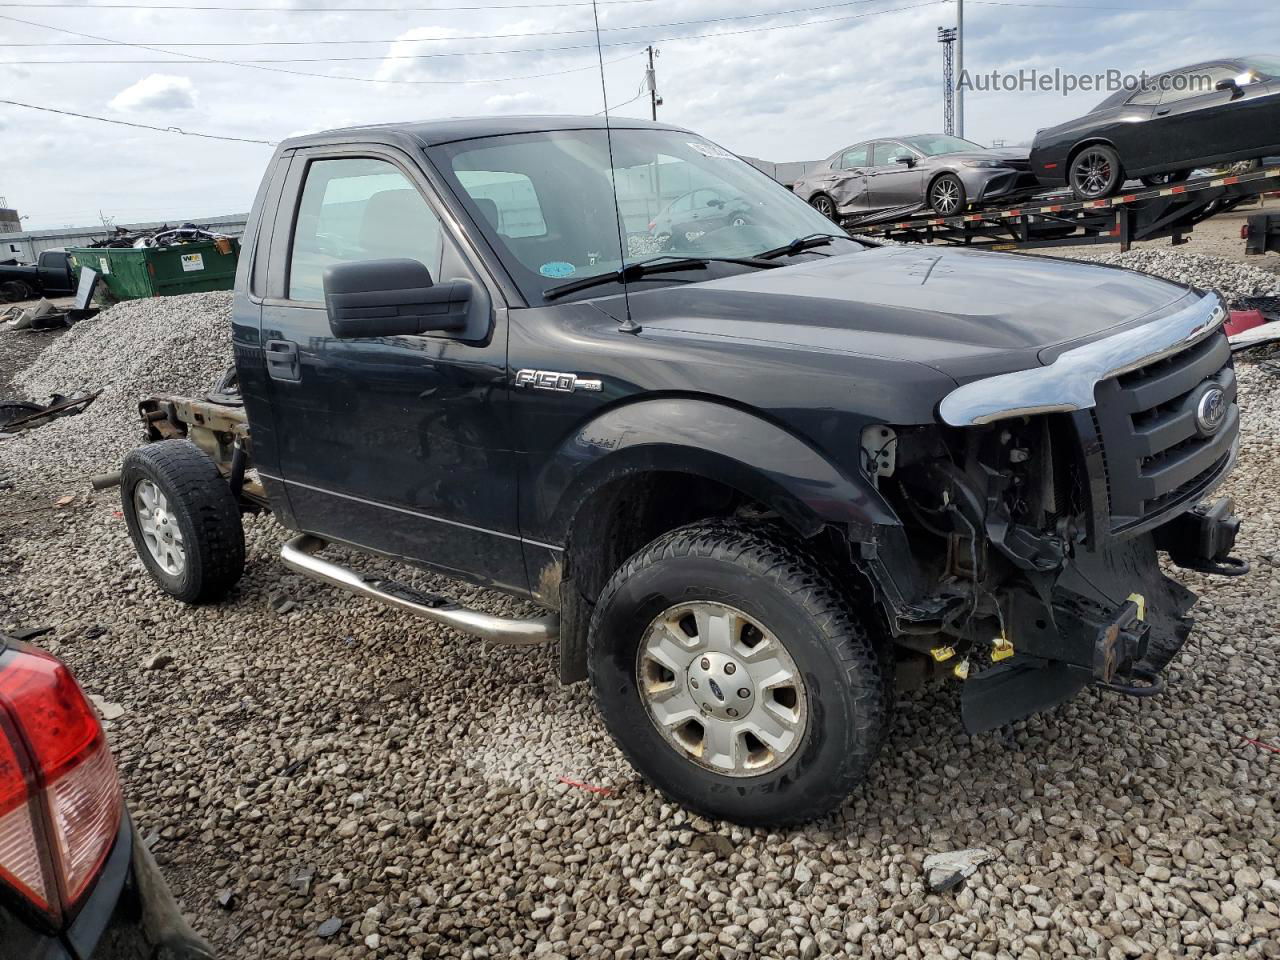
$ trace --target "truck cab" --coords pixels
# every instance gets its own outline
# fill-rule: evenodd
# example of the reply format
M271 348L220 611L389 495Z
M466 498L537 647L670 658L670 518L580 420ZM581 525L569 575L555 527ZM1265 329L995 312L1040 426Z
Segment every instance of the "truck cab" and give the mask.
M1219 297L1114 268L961 250L938 251L855 239L726 149L684 129L639 121L526 117L364 127L286 140L269 164L246 229L232 316L238 394L220 398L153 397L142 404L148 443L128 456L118 478L130 533L152 578L181 601L212 602L231 592L244 564L241 512L269 510L287 531L281 559L303 574L500 644L558 643L562 681L589 679L604 721L626 755L660 791L694 809L746 823L796 823L830 812L866 776L888 728L896 686L958 681L967 728L991 729L1099 685L1122 695L1151 696L1189 633L1194 594L1162 572L1157 558L1219 575L1241 575L1248 564L1229 556L1239 525L1229 500L1206 500L1235 463L1239 416ZM535 601L541 616L497 618L324 556L334 543ZM735 217L707 217L707 230L650 231L674 197L732 198Z

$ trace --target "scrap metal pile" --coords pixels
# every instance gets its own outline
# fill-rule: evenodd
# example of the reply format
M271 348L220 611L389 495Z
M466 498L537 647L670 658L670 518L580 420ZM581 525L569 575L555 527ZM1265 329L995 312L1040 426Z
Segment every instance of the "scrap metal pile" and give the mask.
M107 238L88 244L89 248L142 248L165 247L186 243L216 240L227 235L209 230L191 223L185 223L171 228L168 224L149 230L135 231L122 227L115 228Z

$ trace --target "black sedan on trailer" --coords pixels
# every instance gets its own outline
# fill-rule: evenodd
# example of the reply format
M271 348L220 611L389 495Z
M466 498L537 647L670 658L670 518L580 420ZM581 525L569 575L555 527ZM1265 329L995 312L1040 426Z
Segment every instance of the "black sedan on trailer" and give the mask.
M989 149L970 141L944 134L926 134L866 141L839 151L795 182L792 190L829 218L862 216L893 210L904 214L930 208L945 217L963 212L969 204L1021 197L1039 189L1035 177L1031 174L1026 148Z
M1030 155L1032 171L1044 186L1069 186L1079 200L1101 199L1119 191L1126 179L1139 178L1148 186L1185 180L1193 169L1253 160L1280 152L1280 57L1262 55L1212 61L1167 71L1151 78L1139 88L1122 90L1108 97L1083 117L1037 132Z

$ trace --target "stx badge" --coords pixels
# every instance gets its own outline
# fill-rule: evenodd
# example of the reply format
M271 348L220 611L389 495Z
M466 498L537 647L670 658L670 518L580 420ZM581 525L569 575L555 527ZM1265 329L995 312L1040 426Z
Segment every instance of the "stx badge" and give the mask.
M519 370L516 374L514 382L516 387L529 387L557 392L571 393L579 390L591 392L600 392L603 384L597 379L582 379L572 373L544 370L525 369Z

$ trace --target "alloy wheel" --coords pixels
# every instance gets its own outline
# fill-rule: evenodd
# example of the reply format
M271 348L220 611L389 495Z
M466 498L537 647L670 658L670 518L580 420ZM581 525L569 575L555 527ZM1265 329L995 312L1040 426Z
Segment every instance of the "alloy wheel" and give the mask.
M947 179L940 179L933 188L930 205L938 214L949 215L957 212L960 203L959 186L954 181Z
M820 213L824 216L830 219L834 219L834 206L832 202L828 197L819 195L811 200L811 205Z
M152 558L163 571L171 576L179 576L186 567L186 555L183 538L176 518L164 493L150 480L141 479L134 489L134 504L139 528L146 547Z
M701 601L671 606L652 621L644 633L637 654L637 676L641 699L656 729L678 753L716 773L733 777L756 776L780 766L795 753L803 739L809 717L804 684L797 666L781 641L761 624L734 607L717 602Z
M1073 171L1074 182L1080 194L1092 198L1102 196L1111 185L1114 174L1110 157L1097 151L1088 151L1076 161Z

